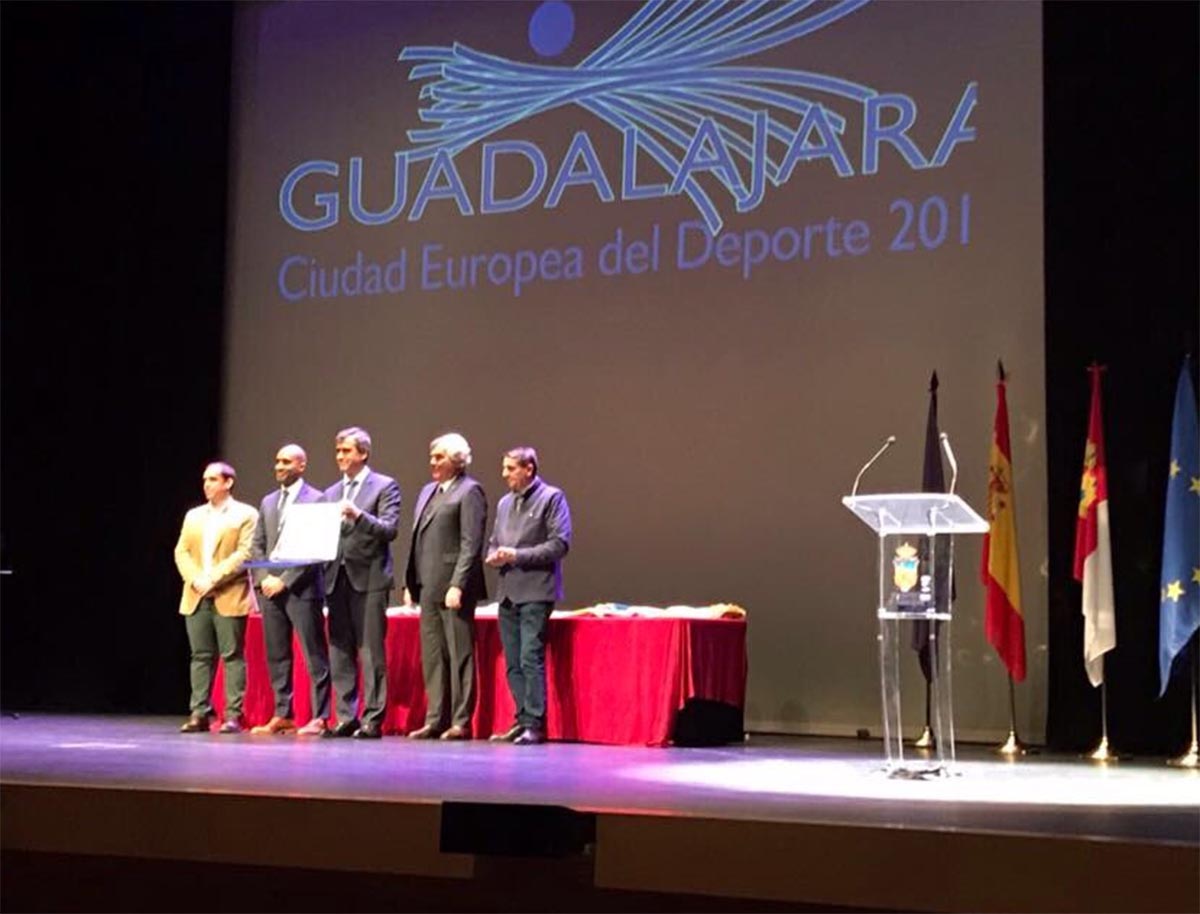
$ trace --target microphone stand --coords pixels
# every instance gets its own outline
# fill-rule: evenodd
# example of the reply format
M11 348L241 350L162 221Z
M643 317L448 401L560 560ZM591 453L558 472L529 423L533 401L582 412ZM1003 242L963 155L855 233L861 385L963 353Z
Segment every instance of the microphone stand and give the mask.
M896 442L896 437L893 435L887 438L883 444L877 451L863 466L858 473L855 479L852 487L851 498L856 497L857 491L861 478L874 462L876 462L889 447Z

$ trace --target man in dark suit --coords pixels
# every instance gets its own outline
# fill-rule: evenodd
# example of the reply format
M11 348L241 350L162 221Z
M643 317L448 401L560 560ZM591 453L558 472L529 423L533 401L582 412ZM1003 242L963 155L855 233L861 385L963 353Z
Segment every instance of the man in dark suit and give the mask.
M475 606L486 594L483 567L483 549L486 532L487 501L480 484L464 473L471 460L470 446L462 435L452 432L435 439L430 446L430 465L433 481L424 487L415 506L411 545L406 572L405 604L419 602L422 666L427 702L425 725L408 735L414 739L470 740L475 698L473 646Z
M547 624L555 602L563 598L561 562L571 546L571 521L569 508L563 491L544 482L538 475L538 456L532 446L509 449L502 459L502 477L509 491L499 502L486 563L498 569L499 630L505 654L507 679L516 707L515 726L490 738L494 741L507 741L522 745L543 743L546 738L546 696L545 649Z
M336 692L339 723L326 735L373 739L381 737L386 712L387 686L385 647L387 601L394 582L390 543L397 536L402 494L395 480L368 468L372 439L366 430L351 426L336 433L335 458L343 479L324 490L325 500L342 503L342 522L337 558L325 566L325 592L329 613L329 637L333 684ZM358 714L358 667L360 659L364 694L361 723Z
M322 565L255 567L252 573L258 593L258 603L262 616L267 660L275 702L274 714L268 723L251 729L253 734L286 734L295 731L293 691L293 631L299 638L310 679L313 717L297 731L303 736L321 736L327 731L327 719L331 716L329 656L322 610L325 596ZM280 488L262 498L252 549L254 562L265 562L274 550L292 507L297 504L317 503L323 500L321 491L309 485L303 478L307 463L306 451L295 443L281 447L275 458L274 475Z

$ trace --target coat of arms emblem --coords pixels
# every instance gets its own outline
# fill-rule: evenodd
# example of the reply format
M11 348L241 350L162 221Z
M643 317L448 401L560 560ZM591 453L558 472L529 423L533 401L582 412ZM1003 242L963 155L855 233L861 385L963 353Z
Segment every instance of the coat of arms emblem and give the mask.
M893 563L893 579L896 587L902 592L906 593L912 590L918 581L919 561L917 550L909 543L905 542L896 548Z

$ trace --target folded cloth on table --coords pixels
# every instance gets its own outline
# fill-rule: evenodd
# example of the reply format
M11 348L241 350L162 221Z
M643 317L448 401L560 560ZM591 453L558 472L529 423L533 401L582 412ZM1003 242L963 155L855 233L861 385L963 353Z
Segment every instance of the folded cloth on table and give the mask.
M561 613L564 616L607 618L672 618L695 619L745 619L747 614L745 609L734 603L720 603L702 606L676 605L661 607L615 603L601 603L595 605Z
M668 618L691 619L745 619L747 615L745 608L733 603L718 603L704 606L676 605L665 607L617 603L601 603L573 610L557 610L552 613L553 618L587 617L596 618ZM419 606L406 607L402 605L388 607L386 614L389 619L419 616ZM475 618L494 618L498 617L499 603L492 602L476 607Z

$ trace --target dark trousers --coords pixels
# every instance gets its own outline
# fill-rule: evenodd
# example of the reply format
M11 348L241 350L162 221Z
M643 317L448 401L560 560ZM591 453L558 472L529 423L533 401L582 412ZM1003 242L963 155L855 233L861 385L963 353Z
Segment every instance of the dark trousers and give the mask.
M275 716L291 719L295 716L293 689L293 632L299 638L311 685L312 714L314 718L328 719L331 714L329 652L325 634L325 626L321 601L299 598L287 590L274 597L267 597L259 592L259 605L262 613L267 661L275 702Z
M499 608L499 631L505 656L507 681L516 706L516 722L522 726L544 731L546 720L546 692L545 651L547 626L553 602L530 602L514 604L505 597Z
M443 603L428 603L423 599L420 606L420 627L422 671L427 700L426 725L442 730L448 725L470 728L475 705L475 677L473 647L474 635L474 604L466 604L459 610L448 610Z
M213 713L211 695L217 657L224 662L225 714L227 719L237 719L242 715L246 685L246 667L244 651L247 616L227 617L218 615L211 597L201 599L195 611L184 617L190 650L191 713L209 716Z
M360 592L353 589L344 572L339 570L333 590L327 597L329 612L329 644L333 687L336 693L337 714L340 722L361 719L358 710L358 666L361 662L363 692L361 722L382 726L386 715L387 691L386 657L385 650L387 590Z

